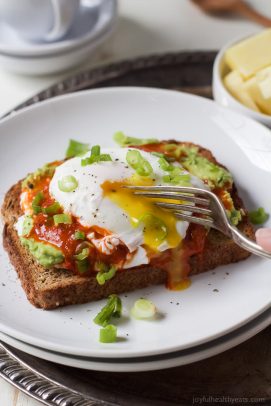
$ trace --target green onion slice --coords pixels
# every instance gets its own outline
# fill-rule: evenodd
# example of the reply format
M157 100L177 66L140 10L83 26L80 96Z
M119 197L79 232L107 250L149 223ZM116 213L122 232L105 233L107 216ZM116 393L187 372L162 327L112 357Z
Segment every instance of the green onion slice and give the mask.
M57 202L55 202L49 206L45 208L42 208L42 212L45 214L54 215L52 214L57 214L61 208L60 204Z
M117 327L111 324L109 324L105 327L100 329L99 337L99 341L102 343L112 343L116 342L117 334Z
M131 315L137 319L146 319L153 318L156 312L156 306L150 301L146 299L142 298L135 302L131 310Z
M85 233L83 231L77 230L74 235L74 239L77 240L84 240L85 238Z
M248 215L251 222L252 223L256 225L260 225L264 223L268 220L269 216L269 214L264 211L266 210L262 207L261 207L254 211L250 211Z
M88 157L81 160L81 165L84 166L99 162L112 161L112 159L110 155L108 154L101 154L100 151L101 150L99 145L98 145L91 147L91 155Z
M79 260L75 261L77 270L80 274L83 274L88 271L89 267L89 262L87 258L83 260Z
M89 145L87 144L82 143L75 140L71 139L69 143L69 145L66 151L66 158L69 158L77 156L82 155L89 151Z
M172 165L163 157L161 157L158 161L160 168L164 171L170 171L172 169L173 165Z
M75 190L78 186L78 182L75 177L71 175L66 175L68 176L64 176L62 179L58 181L58 185L59 189L63 192L71 192Z
M181 175L174 175L170 174L162 177L163 182L172 184L173 185L186 186L190 186L190 175L185 175L187 174Z
M97 324L101 326L106 326L109 322L112 316L113 317L120 317L121 315L122 305L121 300L117 295L113 294L108 297L108 300L106 304L97 315L94 319L93 321Z
M40 205L44 199L44 194L42 192L38 192L33 200L32 205L32 207L34 214L37 214L41 212L42 210L41 206Z
M63 213L61 214L56 214L53 216L54 222L55 225L62 224L72 224L72 219L70 215L68 214Z
M106 281L110 280L111 279L115 276L117 269L116 267L112 265L109 269L105 269L104 271L99 271L96 276L96 279L99 285L104 285Z
M160 141L157 139L151 138L147 139L143 139L127 136L122 132L120 131L114 134L114 141L120 145L121 146L139 145L143 145L150 144L158 143Z
M138 175L143 176L150 176L153 172L153 170L150 164L147 160L142 157L141 153L137 150L129 150L126 155L126 159L128 164L135 170Z
M74 256L75 259L79 261L81 261L87 258L88 258L90 250L88 249L90 248L85 247L87 248L83 248L81 252L79 254L75 255Z
M152 232L153 231L155 235L155 239L159 242L161 242L166 238L167 234L167 228L164 222L159 218L155 216L151 213L146 213L140 218L139 223L142 222L144 223L144 228L148 231Z
M100 146L98 145L96 145L92 147L91 150L91 155L94 156L99 156L100 154Z
M157 152L153 151L155 152L151 152L151 155L161 158L164 158L165 160L165 155L163 153Z

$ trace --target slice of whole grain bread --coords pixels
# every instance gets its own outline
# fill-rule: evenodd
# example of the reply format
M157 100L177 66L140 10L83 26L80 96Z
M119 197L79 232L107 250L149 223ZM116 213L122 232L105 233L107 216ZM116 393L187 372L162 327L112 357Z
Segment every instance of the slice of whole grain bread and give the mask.
M10 260L17 272L28 299L33 305L46 309L53 309L65 305L83 303L103 298L113 293L120 293L166 282L167 275L165 271L145 265L117 272L114 278L108 281L102 286L97 283L95 275L91 276L77 276L68 271L56 268L46 269L37 263L29 251L21 243L14 226L19 216L23 214L20 205L21 181L10 188L6 195L2 208L2 213L4 220L3 244L9 255ZM247 258L250 254L242 249L229 239L217 231L212 229L208 234L202 254L193 255L190 259L191 274L198 274L220 266L236 262ZM250 238L254 239L254 231L246 215L238 227L242 231ZM232 196L236 208L245 208L234 186ZM217 163L211 152L200 147L200 153L213 162Z

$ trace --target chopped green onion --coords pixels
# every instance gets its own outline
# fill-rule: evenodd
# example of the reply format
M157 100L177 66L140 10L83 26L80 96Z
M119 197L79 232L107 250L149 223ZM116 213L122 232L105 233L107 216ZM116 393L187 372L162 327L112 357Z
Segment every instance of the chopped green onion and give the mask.
M77 270L80 274L82 274L88 271L89 267L89 262L87 258L83 260L79 260L75 261Z
M42 212L45 214L51 214L49 215L57 214L61 207L59 203L58 202L54 202L54 203L47 207L46 208L42 208Z
M97 324L101 326L106 326L109 322L112 316L113 317L120 317L121 315L121 309L122 307L121 300L117 295L113 294L108 297L108 300L106 304L97 315L94 319L93 321Z
M144 228L145 232L154 232L155 238L156 241L160 242L164 240L166 238L167 234L167 228L164 222L159 218L155 216L151 213L146 213L140 218L139 223L142 222L144 223Z
M110 155L111 154L101 154L99 157L99 161L112 161L112 159Z
M88 258L90 250L88 249L90 248L85 247L87 248L83 248L81 252L79 254L75 255L74 256L75 259L79 261L83 261L84 259Z
M96 145L92 147L91 150L91 155L94 156L99 156L100 154L100 146L98 145Z
M71 139L69 143L69 145L66 151L66 158L69 158L85 154L88 150L89 152L89 145L87 144L82 143L75 140Z
M121 300L117 295L115 303L115 307L113 315L113 317L118 318L120 318L122 314L122 304Z
M151 155L161 158L162 158L166 159L164 154L163 153L155 152L151 152Z
M116 342L117 334L117 327L113 325L109 324L105 327L100 329L99 337L99 341L102 343L111 343Z
M138 175L143 176L150 176L153 172L153 170L150 164L147 160L142 157L141 153L137 150L129 150L126 155L126 159L128 164L135 170Z
M24 236L24 237L29 235L33 227L34 223L33 219L30 215L26 215L23 222L22 231L22 236Z
M168 183L175 185L190 186L190 175L188 174L184 174L181 168L177 166L171 164L164 158L160 158L158 162L159 162L160 168L166 172L168 172L168 174L163 176L162 178L163 182Z
M105 265L105 270L102 270L97 273L96 278L97 281L99 285L104 285L106 281L111 279L115 276L117 269L116 267L112 265L108 270L106 266Z
M38 192L33 200L32 205L32 207L34 214L37 214L41 212L42 210L41 206L40 205L41 203L44 199L44 194L42 192Z
M252 223L256 225L260 225L264 223L268 220L269 216L269 214L265 212L265 209L261 207L257 209L257 210L249 212L249 218L251 222Z
M85 233L83 231L77 230L74 235L74 239L77 240L84 240L85 238Z
M55 225L62 224L72 224L72 219L70 215L68 214L62 213L64 214L57 214L53 216L54 222Z
M81 160L81 165L83 166L90 165L94 163L108 161L112 161L112 159L110 155L108 154L101 154L100 151L100 146L98 145L91 147L91 155L88 157Z
M187 174L181 175L176 175L170 174L162 177L163 182L172 184L173 185L186 186L190 186L190 175L185 175Z
M154 316L156 312L156 306L150 301L146 299L141 298L135 302L131 310L131 315L137 319L148 319L154 317Z
M150 144L158 143L160 141L157 139L151 138L147 139L143 139L132 137L126 136L123 132L119 131L114 134L114 141L120 145L121 146L139 145L143 145Z
M58 181L58 185L59 189L63 192L71 192L75 190L78 186L78 182L75 177L71 175L66 175L68 176L64 176L62 179Z
M174 165L172 165L163 157L161 157L158 161L160 168L164 171L168 171L172 169L170 168Z

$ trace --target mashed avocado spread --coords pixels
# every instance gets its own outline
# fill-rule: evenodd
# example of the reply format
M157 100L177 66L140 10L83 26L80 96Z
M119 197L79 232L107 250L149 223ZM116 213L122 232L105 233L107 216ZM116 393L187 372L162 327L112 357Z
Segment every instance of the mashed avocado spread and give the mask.
M199 148L195 146L172 144L165 144L165 150L174 156L183 166L191 174L198 177L207 183L211 190L217 188L228 188L232 186L233 182L232 175L224 168L212 162L203 156L199 154ZM227 202L230 209L226 210L227 214L233 225L237 225L242 219L242 214L240 210L235 209L230 193L225 190L227 194Z
M64 261L64 257L61 251L58 249L48 244L46 244L42 242L38 242L36 241L32 238L27 238L21 237L21 242L24 246L28 248L31 253L35 258L38 262L40 264L45 267L45 268L54 266L54 265L62 263Z
M29 187L29 185L34 184L41 178L45 176L53 177L54 172L57 165L51 164L45 164L43 167L39 168L34 172L29 174L22 183L22 187L23 189Z

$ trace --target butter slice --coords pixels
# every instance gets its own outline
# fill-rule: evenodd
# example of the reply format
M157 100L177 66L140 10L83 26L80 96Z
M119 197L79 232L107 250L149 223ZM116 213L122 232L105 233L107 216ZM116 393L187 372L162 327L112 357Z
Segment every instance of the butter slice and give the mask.
M233 96L235 98L243 104L249 108L259 112L260 111L255 103L253 99L245 87L243 78L242 77L238 71L232 71L225 76L224 81L224 85Z
M266 67L271 64L271 29L267 29L259 34L251 37L239 43L228 49L225 53L225 62L232 70L236 70L246 79L252 76L261 69Z
M256 74L256 77L259 78L259 87L261 92L264 99L268 99L271 98L271 68L270 66L264 69L263 69Z
M271 115L271 67L270 67L258 72L255 76L249 79L245 84L245 88L249 94L253 99L257 105L258 105L262 112L266 114Z

